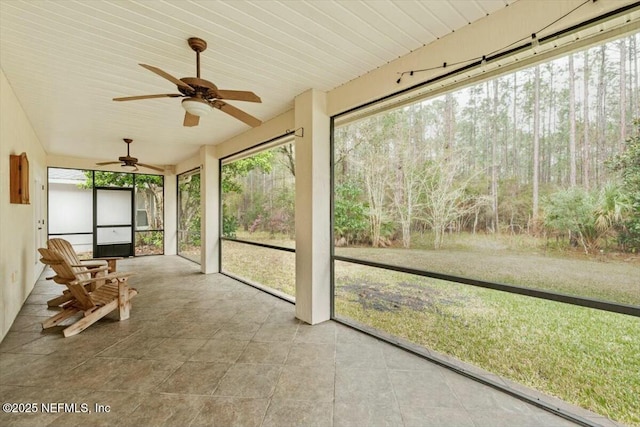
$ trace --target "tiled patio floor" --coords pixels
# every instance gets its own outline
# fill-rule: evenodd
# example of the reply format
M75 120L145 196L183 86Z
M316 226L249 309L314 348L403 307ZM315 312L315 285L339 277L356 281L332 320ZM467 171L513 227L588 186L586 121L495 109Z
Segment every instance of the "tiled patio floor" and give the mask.
M571 426L570 422L333 321L311 327L295 319L293 305L220 274L202 275L197 265L174 255L123 260L118 265L119 269L139 272L128 281L139 290L128 321L102 320L75 337L63 338L60 326L43 332L39 323L52 314L45 302L62 289L46 280L39 281L0 347L0 401L37 403L37 414L0 414L1 426L404 426ZM92 413L43 413L41 403L86 403ZM110 406L110 412L96 412L95 404Z

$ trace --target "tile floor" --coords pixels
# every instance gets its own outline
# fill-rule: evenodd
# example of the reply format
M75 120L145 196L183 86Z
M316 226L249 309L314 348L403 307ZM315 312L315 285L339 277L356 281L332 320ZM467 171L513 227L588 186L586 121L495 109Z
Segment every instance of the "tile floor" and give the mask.
M35 402L38 413L22 414L0 413L0 425L5 426L403 426L569 426L574 424L369 336L332 321L311 327L295 319L293 305L222 275L201 275L197 265L176 256L134 258L119 262L119 270L138 272L129 282L138 289L129 320L121 322L106 318L76 336L64 339L59 326L43 332L39 323L53 313L45 304L61 287L45 280L39 281L0 347L0 402ZM87 404L90 412L70 412L56 403ZM43 402L59 412L43 413ZM110 412L98 411L95 405L108 405Z

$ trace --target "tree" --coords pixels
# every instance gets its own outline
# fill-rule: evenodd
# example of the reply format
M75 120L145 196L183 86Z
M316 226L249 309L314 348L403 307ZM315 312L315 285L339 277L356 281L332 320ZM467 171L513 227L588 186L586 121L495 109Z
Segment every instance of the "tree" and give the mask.
M584 50L584 57L583 82L583 152L582 150L583 157L582 161L583 165L583 185L586 190L589 190L590 186L590 157L589 120L589 75L590 77L589 68L589 61L588 50Z
M139 174L99 171L84 171L86 181L82 184L82 188L104 187L123 188L134 187L134 174L135 176L135 196L137 200L142 199L144 204L147 217L147 223L150 230L163 230L164 210L163 195L164 177L159 175Z
M368 240L368 235L369 223L367 217L367 212L368 208L366 204L363 200L361 186L351 182L347 182L336 185L335 191L334 212L334 228L336 237L340 239L344 239L344 244L360 243Z
M625 145L625 150L621 153L615 156L609 163L610 168L617 172L622 182L622 189L627 194L629 206L629 213L621 227L619 236L619 240L624 249L634 252L640 252L640 119L636 119L634 122L635 133L626 140Z
M232 193L241 194L244 187L240 180L245 177L252 171L257 169L267 173L271 172L272 166L273 151L268 150L261 152L249 157L236 160L222 166L221 181L222 195L223 201L222 205L223 209L223 236L228 237L235 237L239 219L234 213L230 212L228 200ZM245 218L245 226L248 225Z
M420 218L427 223L434 233L434 249L439 249L443 244L445 232L450 225L466 214L473 210L473 199L466 190L470 180L460 177L460 172L466 160L464 153L458 150L441 159L427 161L423 166L424 173L422 182L423 208Z
M388 115L378 115L360 124L359 129L359 138L365 139L366 143L359 145L361 150L357 165L362 172L364 185L368 202L369 211L370 235L372 246L378 247L383 245L382 227L387 220L388 210L386 200L386 194L389 183L389 167L390 130L393 126L395 117Z
M569 120L570 124L569 135L569 151L570 175L569 184L572 188L576 186L576 124L575 101L575 87L574 83L575 77L573 54L570 54L568 59L569 75Z
M201 185L201 177L200 172L179 176L178 181L178 222L179 244L182 245L185 241L197 246L201 244L201 215L201 195L200 191Z
M590 192L577 187L555 192L545 200L544 213L544 223L548 229L560 232L568 232L575 236L587 255L602 247L602 242L620 222L624 212L628 207L626 196L621 191L620 187L610 184L599 190Z
M397 142L397 151L396 158L397 163L396 172L396 186L392 198L393 204L401 226L403 248L409 248L411 244L411 226L418 209L420 208L419 197L420 199L420 186L423 179L423 170L421 167L421 160L415 142L410 139L403 130L405 126L404 122L400 124L399 135Z
M537 228L539 204L539 188L540 156L540 138L539 134L540 122L540 66L536 64L534 79L534 109L533 113L534 117L533 140L533 184L532 207L532 216L534 232L535 234L537 232Z

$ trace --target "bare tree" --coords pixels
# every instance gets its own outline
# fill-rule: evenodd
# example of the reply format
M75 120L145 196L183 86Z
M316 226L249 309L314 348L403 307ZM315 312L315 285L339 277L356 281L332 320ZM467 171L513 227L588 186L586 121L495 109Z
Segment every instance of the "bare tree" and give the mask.
M387 206L385 198L389 183L389 143L384 127L385 118L379 115L372 119L370 125L362 128L366 144L361 145L362 150L358 165L362 172L369 206L369 215L371 242L373 247L378 247L383 245L381 233L382 226L387 215Z
M536 64L534 78L534 108L533 112L534 118L533 141L533 187L532 210L532 216L534 231L534 233L537 233L537 228L539 205L539 182L540 160L540 135L539 135L540 119L540 66Z
M584 125L583 134L583 152L582 150L583 158L582 162L583 164L583 182L584 188L588 191L590 188L590 151L589 128L589 61L588 50L584 50L584 57L583 80L583 127Z
M575 101L575 87L574 83L575 77L573 54L570 54L568 59L569 77L569 120L570 124L569 135L570 179L569 179L571 188L576 186L576 124Z
M620 57L620 88L619 86L620 94L620 133L619 148L621 151L624 147L624 143L626 139L626 68L626 41L624 38L619 41Z
M421 186L424 174L421 158L417 145L413 139L408 137L408 128L410 125L401 120L398 124L397 137L397 148L396 159L397 163L396 172L396 182L395 189L393 193L393 204L401 226L403 248L409 248L411 244L411 226L415 216L421 205L419 202ZM416 114L412 108L412 116Z
M492 118L490 128L491 136L491 187L492 209L492 229L494 233L499 232L498 190L498 169L499 167L497 155L498 135L497 125L498 119L497 109L498 107L498 79L493 79L493 95L491 116Z
M434 249L438 249L442 246L447 228L461 217L474 210L473 197L466 192L470 179L463 179L459 174L463 170L467 156L460 150L449 152L445 158L426 162L423 167L423 172L421 185L423 198L423 209L420 218L434 231Z

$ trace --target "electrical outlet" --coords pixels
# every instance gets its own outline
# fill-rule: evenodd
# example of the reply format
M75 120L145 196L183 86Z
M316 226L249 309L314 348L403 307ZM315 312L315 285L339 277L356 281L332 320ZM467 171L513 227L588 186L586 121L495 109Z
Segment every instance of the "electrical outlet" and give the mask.
M17 271L13 271L11 275L11 282L14 283L16 282L17 275Z

